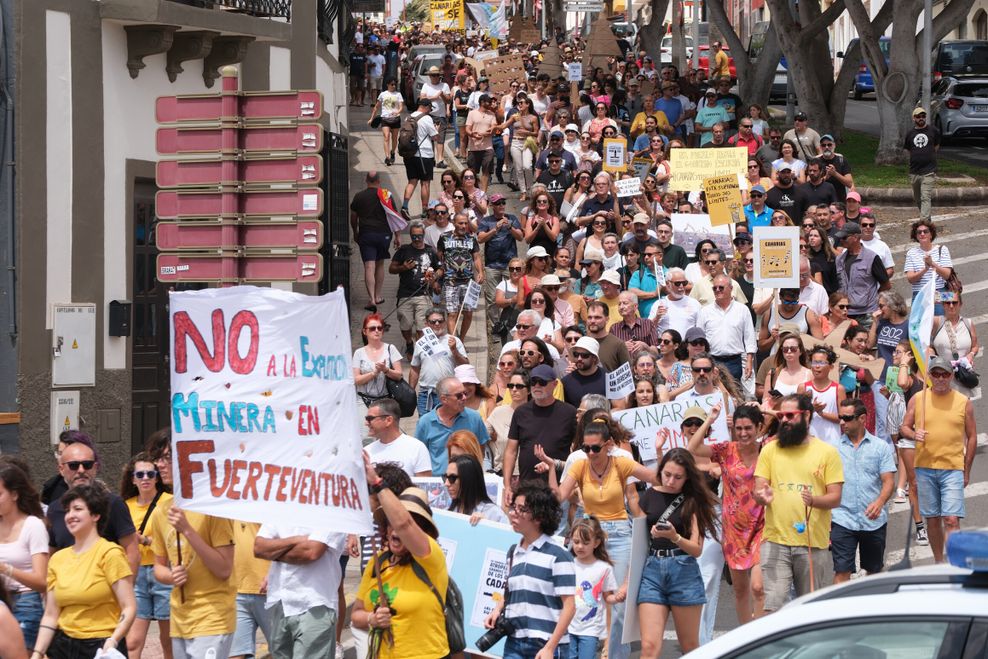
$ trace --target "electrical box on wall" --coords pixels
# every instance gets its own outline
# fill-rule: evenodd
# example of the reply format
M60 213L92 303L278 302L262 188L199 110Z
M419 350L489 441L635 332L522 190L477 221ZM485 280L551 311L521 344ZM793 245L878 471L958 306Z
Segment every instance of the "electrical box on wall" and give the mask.
M109 305L108 332L109 336L120 337L126 337L131 335L131 313L132 303L128 300L111 300Z
M50 440L52 445L57 445L60 433L69 430L79 430L80 391L51 391L51 412L50 416L51 430Z
M52 350L52 387L62 387L95 386L96 326L96 304L54 304L53 309Z

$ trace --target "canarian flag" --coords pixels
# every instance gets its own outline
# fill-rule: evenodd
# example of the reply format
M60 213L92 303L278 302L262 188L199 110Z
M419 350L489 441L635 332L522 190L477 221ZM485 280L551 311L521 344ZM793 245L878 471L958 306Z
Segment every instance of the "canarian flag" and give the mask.
M389 225L393 232L399 233L405 229L408 223L400 213L395 208L393 197L390 191L383 188L378 188L378 196L381 204L384 209Z
M911 347L922 375L925 381L927 372L928 353L931 337L936 292L935 285L936 277L931 276L928 281L919 291L913 301L908 323L909 339Z

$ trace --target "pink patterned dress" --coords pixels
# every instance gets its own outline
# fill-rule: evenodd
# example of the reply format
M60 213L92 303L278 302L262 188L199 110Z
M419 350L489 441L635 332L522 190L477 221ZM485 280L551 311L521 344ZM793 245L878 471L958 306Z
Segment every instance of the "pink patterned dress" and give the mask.
M747 467L739 455L737 442L727 441L711 445L712 453L710 460L721 466L723 487L722 508L723 521L721 542L726 562L731 569L744 570L751 568L759 562L759 551L764 524L764 508L756 502L753 494L755 482L755 463Z

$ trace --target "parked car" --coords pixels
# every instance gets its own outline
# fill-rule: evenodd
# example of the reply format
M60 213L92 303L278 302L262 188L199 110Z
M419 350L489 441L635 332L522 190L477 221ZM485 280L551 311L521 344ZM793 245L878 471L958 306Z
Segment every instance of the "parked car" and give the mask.
M423 86L429 79L426 73L431 66L442 67L445 53L427 53L419 56L414 62L412 68L412 78L413 82L412 97L410 108L414 109L419 95Z
M867 64L867 61L862 51L862 59L858 71L855 76L854 85L851 91L854 99L860 100L865 93L875 93L874 79L871 71ZM886 65L888 64L891 38L882 36L879 40L879 47L885 59ZM855 38L848 43L847 50L850 51L853 46L857 44L859 40ZM842 50L837 53L837 58L844 59L844 53Z
M660 62L664 64L672 62L672 35L667 34L662 38L660 46ZM687 57L691 59L693 50L693 39L691 35L684 35L685 49ZM692 26L685 26L688 28Z
M935 82L931 91L931 112L933 124L940 132L944 140L967 137L988 137L988 76L983 77L967 77L961 78L945 77Z
M884 572L821 589L792 601L773 614L754 620L700 647L687 655L688 659L851 658L859 659L886 658L972 659L985 657L985 640L988 634L988 531L955 531L948 539L948 557L950 564ZM826 551L818 560L830 560Z
M988 41L982 40L953 40L940 42L934 49L932 58L932 65L933 77L935 81L945 77L978 76L988 76Z

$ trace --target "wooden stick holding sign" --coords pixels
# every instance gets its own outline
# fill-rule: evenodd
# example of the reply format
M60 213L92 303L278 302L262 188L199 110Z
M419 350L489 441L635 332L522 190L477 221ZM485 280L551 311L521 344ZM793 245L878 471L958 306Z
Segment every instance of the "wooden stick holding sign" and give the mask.
M458 314L454 334L458 335L463 316L464 309L472 311L475 310L478 304L481 291L481 285L471 278L468 284Z

